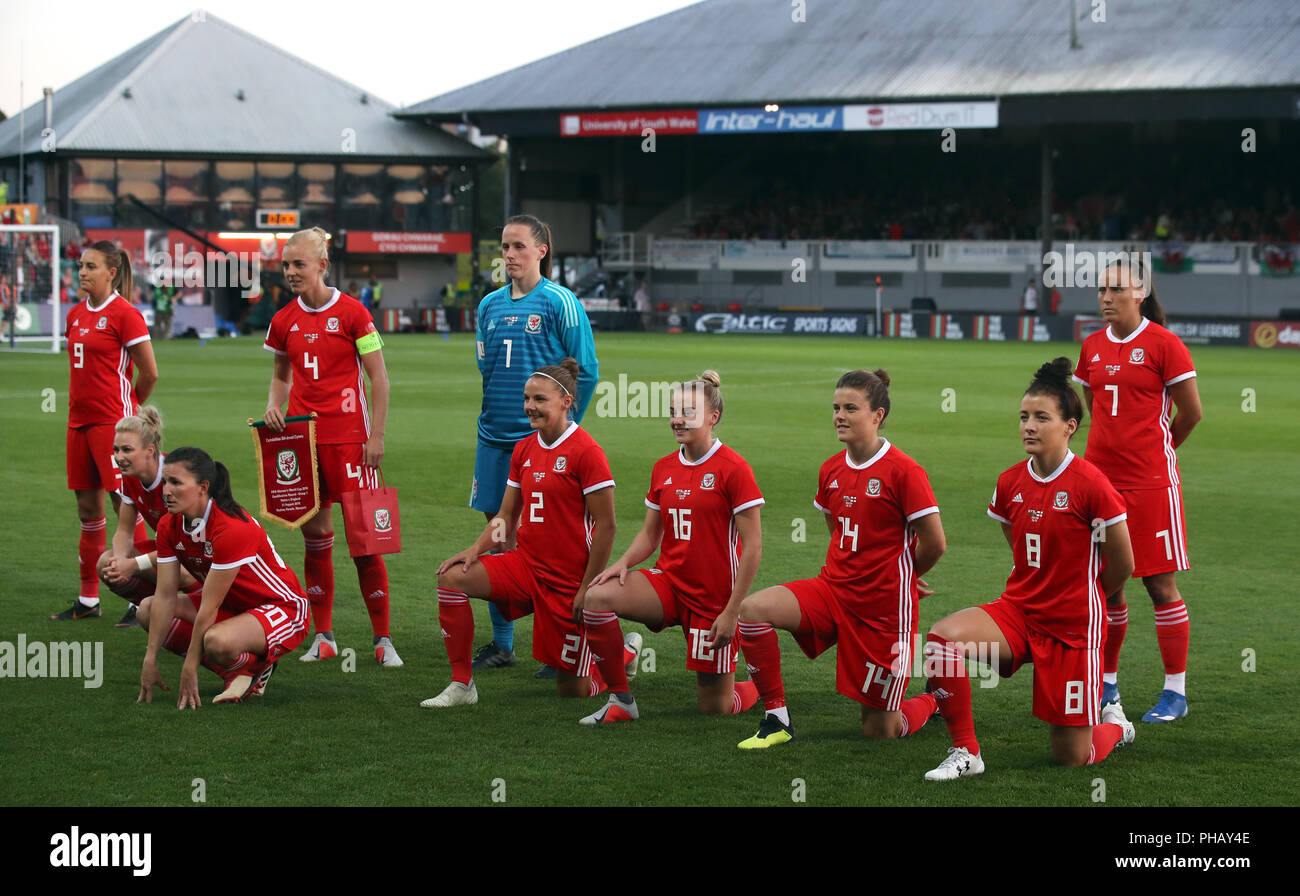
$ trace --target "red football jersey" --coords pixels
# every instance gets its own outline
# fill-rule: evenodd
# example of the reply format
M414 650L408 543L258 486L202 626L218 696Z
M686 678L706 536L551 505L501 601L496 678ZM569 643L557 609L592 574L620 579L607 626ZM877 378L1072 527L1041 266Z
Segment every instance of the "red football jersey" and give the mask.
M1137 329L1122 341L1114 336L1109 326L1089 336L1083 343L1074 379L1092 389L1091 423L1084 457L1107 475L1113 485L1118 489L1161 488L1179 483L1177 460L1172 441L1170 386L1196 375L1188 349L1175 334L1145 317Z
M169 513L160 521L156 536L157 563L178 562L199 581L204 581L210 569L239 569L236 577L222 603L221 608L237 614L268 603L284 605L288 614L308 614L308 601L296 577L279 556L264 530L253 518L243 521L227 514L209 500L207 509L192 531L186 531L182 514Z
M1105 599L1098 582L1103 558L1092 532L1126 519L1125 503L1105 476L1092 464L1068 451L1065 460L1049 477L1041 478L1032 470L1032 458L1014 466L1000 475L987 513L996 520L1011 525L1014 566L1002 597L1021 606L1030 627L1075 647L1100 647L1106 622Z
M587 566L594 520L586 511L585 495L615 485L605 453L589 434L573 422L568 428L552 445L545 444L537 433L520 440L513 451L506 485L520 488L522 512L516 539L518 549L533 563L537 581L551 590L567 594L576 594Z
M877 454L860 467L853 464L845 450L829 458L821 467L814 507L836 519L837 532L831 538L821 576L834 583L851 586L854 602L846 608L861 620L880 620L880 627L891 628L901 619L916 619L918 595L913 566L916 537L909 523L940 510L924 469L914 460L882 438L884 444Z
M316 411L316 439L318 444L344 444L365 442L371 436L362 355L378 348L381 344L370 313L358 300L335 289L331 299L319 309L311 309L299 297L275 313L268 329L263 348L289 358L292 368L292 382L286 415L300 415ZM368 345L357 344L369 336Z
M70 364L69 405L69 426L74 428L96 424L113 424L138 412L139 404L132 384L134 367L127 348L151 339L142 314L115 292L99 307L92 306L89 299L79 302L68 313L65 330Z
M162 484L162 471L166 456L160 453L158 472L152 484L147 486L134 476L121 476L121 486L117 492L123 502L134 507L138 515L142 517L152 531L157 532L161 520L168 512L163 501Z
M668 578L684 603L700 616L715 617L726 606L734 586L742 548L733 516L742 511L765 503L750 466L739 454L715 439L708 453L697 462L686 461L681 449L657 461L652 471L651 484L644 503L660 513L664 525L657 566Z

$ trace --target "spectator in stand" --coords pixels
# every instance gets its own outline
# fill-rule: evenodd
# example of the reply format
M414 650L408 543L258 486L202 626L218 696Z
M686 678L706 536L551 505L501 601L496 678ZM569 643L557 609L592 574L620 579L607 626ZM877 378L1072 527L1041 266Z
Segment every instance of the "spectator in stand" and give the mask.
M633 307L640 317L640 329L644 331L649 330L650 326L651 299L648 290L646 281L642 280L633 298Z
M1030 278L1024 291L1021 306L1021 313L1029 315L1035 315L1038 311L1038 293L1034 279Z

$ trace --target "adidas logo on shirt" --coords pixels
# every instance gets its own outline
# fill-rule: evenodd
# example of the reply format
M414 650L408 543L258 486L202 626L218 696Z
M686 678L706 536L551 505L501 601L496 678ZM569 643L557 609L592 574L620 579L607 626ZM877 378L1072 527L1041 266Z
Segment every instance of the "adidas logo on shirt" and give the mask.
M831 489L839 488L837 480L833 480L827 488Z
M1093 354L1095 355L1091 358L1091 362L1098 362L1101 360L1099 354Z
M672 483L672 479L670 475L662 484L664 486L671 485Z
M297 323L296 323L291 327L290 332L295 332L299 331L299 327Z
M1012 500L1012 503L1023 503L1023 499L1020 493L1017 493Z
M523 468L529 468L531 465L531 461L530 459L525 461Z

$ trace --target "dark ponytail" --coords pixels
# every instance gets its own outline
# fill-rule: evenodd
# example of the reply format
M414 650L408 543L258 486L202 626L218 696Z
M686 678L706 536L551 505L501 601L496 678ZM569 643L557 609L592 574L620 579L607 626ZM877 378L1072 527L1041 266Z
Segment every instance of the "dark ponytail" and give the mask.
M1130 259L1127 263L1129 274L1128 284L1144 284L1146 288L1146 296L1141 303L1140 312L1142 316L1162 326L1166 326L1167 318L1162 306L1157 297L1153 277L1153 272L1149 252L1137 253L1129 253ZM1116 261L1111 267L1116 270L1125 265L1125 261ZM1125 283L1120 278L1119 283Z
M1083 412L1081 400L1071 381L1072 368L1068 358L1061 356L1040 366L1024 395L1047 395L1055 398L1062 417L1068 420L1082 421Z
M166 464L184 464L197 481L209 483L209 496L222 511L243 521L249 520L243 509L233 498L229 472L224 465L216 461L206 452L199 448L184 446L169 452L166 457Z
M553 238L551 229L546 223L531 215L522 214L510 217L505 225L519 224L529 228L536 245L545 245L548 249L540 261L540 272L543 277L551 279L553 247Z

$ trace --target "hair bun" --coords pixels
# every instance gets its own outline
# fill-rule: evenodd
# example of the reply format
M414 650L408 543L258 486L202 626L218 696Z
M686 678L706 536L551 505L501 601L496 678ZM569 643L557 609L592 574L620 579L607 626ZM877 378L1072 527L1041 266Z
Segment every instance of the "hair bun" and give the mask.
M882 367L873 371L874 375L888 388L891 384L891 380L887 372Z
M577 379L581 369L579 363L573 357L566 357L558 365L567 371Z
M1063 356L1059 356L1051 361L1045 363L1040 366L1034 377L1035 380L1056 386L1069 387L1072 369L1069 359Z
M721 386L720 375L715 370L705 370L699 375L698 379L716 388Z

